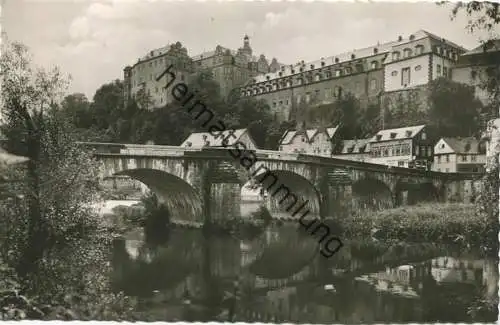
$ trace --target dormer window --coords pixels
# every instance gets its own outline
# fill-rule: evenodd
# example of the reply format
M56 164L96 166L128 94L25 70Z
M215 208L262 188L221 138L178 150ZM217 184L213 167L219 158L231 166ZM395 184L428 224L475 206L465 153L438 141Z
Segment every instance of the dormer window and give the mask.
M377 54L378 53L378 49L376 48L374 48L373 51L374 54Z
M471 149L471 145L468 141L468 143L466 143L464 148L465 152L469 152Z
M354 149L354 146L350 147L347 149L348 154L349 153L353 153Z
M321 75L320 74L316 74L315 77L315 81L320 81L321 79Z
M371 69L377 69L378 67L378 62L376 61L372 61L371 64Z
M418 45L415 47L416 51L416 55L422 54L424 49L424 46L422 45Z
M324 67L325 66L325 62L321 62L321 66Z
M342 75L342 70L335 70L335 76L338 77Z
M393 139L395 139L397 135L397 133L395 132L391 132L390 134L390 138Z
M269 80L270 80L270 76L266 76L266 79Z
M315 66L311 64L310 67L311 70L315 68Z
M395 60L399 60L400 56L400 53L396 51L397 52L393 52L392 55L392 60L395 61Z
M346 67L345 70L346 75L347 74L351 74L352 72L352 68L350 67Z
M422 132L421 137L422 140L426 140L426 133L424 132Z
M379 141L381 140L382 136L381 134L377 134L376 136L376 140Z
M339 58L335 58L335 63L339 63Z
M405 58L406 58L410 57L412 53L411 49L407 48L405 48L403 52Z
M409 130L407 131L406 132L406 137L411 137L412 133L413 132Z
M351 57L352 61L353 60L356 58L355 54L352 54Z

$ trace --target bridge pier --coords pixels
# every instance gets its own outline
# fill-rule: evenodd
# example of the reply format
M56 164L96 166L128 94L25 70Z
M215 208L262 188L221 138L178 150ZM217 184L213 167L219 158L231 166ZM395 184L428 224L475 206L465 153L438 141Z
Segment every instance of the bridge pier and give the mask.
M210 186L210 196L204 200L206 205L208 203L209 207L205 211L209 214L205 216L205 221L216 222L226 219L239 218L240 216L241 194L241 186L237 183L212 183Z

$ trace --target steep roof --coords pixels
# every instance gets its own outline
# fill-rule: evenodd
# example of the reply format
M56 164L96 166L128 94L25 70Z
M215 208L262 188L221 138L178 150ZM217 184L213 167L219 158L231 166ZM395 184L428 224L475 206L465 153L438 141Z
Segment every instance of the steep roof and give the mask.
M420 125L416 126L411 126L392 129L381 130L370 139L370 143L383 141L409 139L412 138L421 131L425 128L425 125Z
M230 130L225 130L218 137L214 137L210 132L204 132L194 133L190 134L186 140L180 145L183 147L204 147L206 144L206 142L209 142L208 146L213 147L222 147L223 145L222 141L230 134ZM247 131L247 129L239 129L234 131L235 137L228 137L228 141L227 145L231 146L235 144Z
M341 145L342 143L342 148L341 153L344 154L365 153L371 152L370 151L370 145L369 140L371 139L360 139L354 140L350 139L352 140L342 140ZM361 151L360 150L360 149L365 149Z
M310 129L304 130L306 131L296 130L286 130L280 141L280 145L285 145L290 144L290 143L295 136L299 134L304 134L306 137L308 142L309 142L314 139L314 137L318 134L322 132L326 132L327 135L330 140L336 133L339 128L339 126L335 126L337 127L332 127L324 129L320 128Z
M480 142L476 139L472 137L462 138L455 138L447 137L441 139L448 144L452 149L455 153L459 153L478 154L480 153Z

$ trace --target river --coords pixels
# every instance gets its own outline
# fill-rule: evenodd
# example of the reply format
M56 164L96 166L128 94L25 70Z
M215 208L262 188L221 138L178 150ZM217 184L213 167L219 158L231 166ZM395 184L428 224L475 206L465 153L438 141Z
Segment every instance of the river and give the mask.
M496 321L497 317L479 312L477 301L496 299L498 292L498 261L483 258L476 250L465 251L430 243L407 243L401 242L383 243L370 238L346 239L340 252L328 259L319 254L318 241L307 234L298 232L296 223L277 225L251 233L227 235L206 233L202 231L178 228L147 236L142 228L134 229L115 241L112 256L113 273L112 280L114 289L139 299L138 312L142 321L222 321L314 323L448 322Z

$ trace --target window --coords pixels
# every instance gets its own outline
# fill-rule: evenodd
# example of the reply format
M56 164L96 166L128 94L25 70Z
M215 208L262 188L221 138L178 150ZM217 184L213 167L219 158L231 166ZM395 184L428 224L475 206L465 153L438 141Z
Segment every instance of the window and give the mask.
M346 67L345 69L345 73L348 74L352 73L352 68L350 67Z
M421 69L421 65L417 65L415 68L415 71L420 71Z
M372 61L371 64L371 69L377 69L378 67L378 62L376 61Z
M321 75L320 74L316 74L315 77L315 81L320 81L321 79Z
M430 147L427 147L427 156L430 157L432 156L432 147L428 146Z
M438 155L437 158L437 163L441 163L441 155Z
M441 65L438 64L436 67L436 72L439 77L441 74Z
M353 60L356 58L355 54L352 54L351 56L351 60L352 58Z
M332 72L328 71L325 73L326 77L327 78L331 78L331 73Z
M377 80L375 79L371 79L370 84L371 91L372 90L376 90L377 88Z
M404 59L405 58L407 58L411 56L412 54L412 53L411 49L406 48L406 49L403 50Z
M410 68L408 67L402 69L401 84L402 86L406 86L410 84Z
M472 162L476 162L477 157L475 156L477 155L471 155L471 160Z
M399 60L400 56L400 53L398 52L393 52L392 55L392 59L393 61L398 60Z
M446 170L447 174L449 172L449 168L446 168L445 172Z
M467 155L462 155L461 157L461 161L464 162L468 161L467 160Z
M443 77L445 77L446 78L448 74L447 75L448 70L447 67L443 67Z
M426 133L424 132L422 132L421 137L422 140L426 140Z
M450 162L450 158L448 154L444 157L446 157L446 162Z
M391 76L397 76L398 72L397 71L393 71L391 74Z
M416 48L416 55L422 54L424 49L423 45L417 45Z
M398 161L398 167L404 167L405 163L404 161Z
M396 132L391 132L390 134L390 138L393 139L395 139L397 134Z
M342 71L340 70L335 70L335 76L338 77L342 75Z

